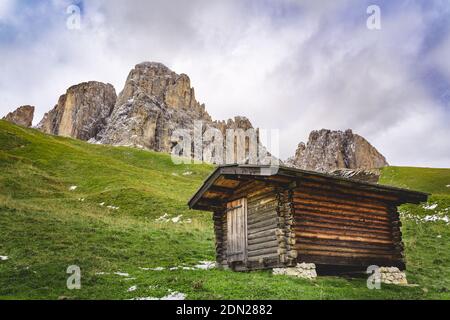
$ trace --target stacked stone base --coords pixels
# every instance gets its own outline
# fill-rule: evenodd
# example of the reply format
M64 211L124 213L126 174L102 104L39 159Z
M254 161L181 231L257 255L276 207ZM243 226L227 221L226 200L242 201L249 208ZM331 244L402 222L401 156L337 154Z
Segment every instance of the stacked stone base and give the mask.
M282 275L293 276L306 279L310 279L311 280L316 278L317 277L316 268L315 264L311 263L301 263L299 264L298 264L294 267L280 268L274 268L273 270L273 274L276 275Z
M380 267L379 269L381 280L382 283L389 284L397 284L404 285L408 284L405 272L400 271L397 267Z

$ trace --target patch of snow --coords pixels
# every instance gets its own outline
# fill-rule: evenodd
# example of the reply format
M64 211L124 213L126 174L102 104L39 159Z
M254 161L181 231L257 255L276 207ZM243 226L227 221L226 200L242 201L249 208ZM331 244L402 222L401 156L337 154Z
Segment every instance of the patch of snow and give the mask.
M89 144L95 144L100 145L102 144L100 140L96 140L95 138L92 138L87 141Z
M5 261L9 259L9 257L7 256L0 256L0 261Z
M181 174L184 176L192 175L194 173L191 171L187 171Z
M426 210L433 210L437 208L438 204L434 203L435 204L423 205L423 208Z
M105 205L105 202L103 202L98 205L103 206Z
M129 277L129 274L127 273L119 272L115 272L113 273L120 276Z
M448 216L430 215L428 215L423 218L423 221L428 222L432 221L430 222L442 221L448 223L450 222L450 220Z
M214 261L199 261L199 264L195 265L195 268L205 270L207 270L215 268L216 265Z
M123 279L126 281L135 280L137 279L133 277L131 278L127 278Z
M85 200L85 198L79 198L78 200L82 202L86 201Z
M155 220L155 221L160 222L168 222L169 220L169 215L166 213L163 214L163 215L156 219Z
M444 215L441 213L431 215L427 215L423 217L408 213L402 213L402 218L405 219L415 222L416 224L420 223L437 222L444 222L448 224L450 224L450 220L449 216Z
M180 215L178 216L171 219L171 220L173 223L177 223L180 222L182 215Z
M186 296L184 293L179 293L181 292L173 291L175 292L170 292L169 295L163 297L158 300L185 300Z
M107 208L114 210L118 210L120 208L112 205L108 205Z
M132 292L136 290L137 288L137 286L135 285L133 286L127 289L129 290L126 291L131 292Z
M150 297L139 297L131 299L132 300L185 300L186 296L186 294L175 291L170 291L169 294L160 298Z
M77 188L77 186L70 186L69 189L71 191L75 191Z
M448 185L445 186L449 188L450 188L450 184Z
M167 270L173 271L178 270L207 270L215 268L216 264L215 261L199 261L197 265L191 266L176 266L167 268ZM140 267L141 270L150 271L148 270L155 271L161 271L166 269L164 267L148 268Z
M98 272L94 274L99 275L107 275L111 273L106 272Z
M178 176L178 174L174 172L170 175L174 176Z
M183 221L182 218L183 215L179 215L175 217L171 217L166 213L163 214L163 215L155 219L156 222L161 222L165 223L169 222L182 224L183 223L192 223L192 221L191 219L187 219Z
M439 238L439 239L443 237L440 235L438 235L437 238Z
M146 271L150 270L153 271L161 271L166 269L163 267L149 268L145 268L141 267L140 269Z

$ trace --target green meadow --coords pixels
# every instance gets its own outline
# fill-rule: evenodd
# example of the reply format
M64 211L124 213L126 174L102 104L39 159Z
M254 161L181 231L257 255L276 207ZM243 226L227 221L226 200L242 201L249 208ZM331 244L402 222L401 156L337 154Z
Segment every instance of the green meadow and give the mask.
M381 183L432 193L427 205L405 205L400 208L403 222L402 229L406 251L408 286L383 285L380 290L367 290L366 280L340 277L320 277L313 281L273 275L268 271L238 273L227 270L205 269L195 266L214 259L214 237L210 212L189 211L186 203L214 167L209 165L174 165L169 155L131 148L96 145L67 138L46 135L35 130L18 127L0 120L0 257L0 299L128 299L152 297L160 298L174 292L183 293L187 299L450 299L450 224L444 220L450 215L450 169L391 167L383 169ZM72 265L79 266L81 271L81 289L69 290L66 285L68 277L67 268Z

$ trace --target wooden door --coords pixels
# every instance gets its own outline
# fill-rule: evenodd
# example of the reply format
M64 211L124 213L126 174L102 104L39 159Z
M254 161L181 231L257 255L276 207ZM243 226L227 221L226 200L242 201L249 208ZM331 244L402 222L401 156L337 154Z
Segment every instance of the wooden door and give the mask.
M247 203L246 198L242 198L237 200L227 203L227 254L228 262L240 261L245 262L247 258Z

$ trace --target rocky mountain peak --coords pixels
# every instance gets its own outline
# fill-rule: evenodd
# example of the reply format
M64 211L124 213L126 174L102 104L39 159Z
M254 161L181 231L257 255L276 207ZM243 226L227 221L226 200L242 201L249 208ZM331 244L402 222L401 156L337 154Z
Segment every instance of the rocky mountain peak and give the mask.
M107 125L97 138L101 143L117 145L129 145L157 151L170 152L172 144L170 139L174 130L183 128L189 129L193 127L193 123L197 120L211 123L211 118L205 109L204 104L200 104L196 99L194 90L191 86L189 77L184 74L177 74L161 63L149 62L144 62L137 65L130 71L122 91L119 95L118 99Z
M21 106L12 112L9 113L2 119L8 121L17 125L18 125L26 127L31 127L34 115L35 107L33 106L27 105L23 105L25 106Z
M195 97L195 90L191 86L189 77L185 74L177 74L161 63L153 62L144 62L137 65L130 71L123 90L119 95L117 103L119 106L131 101L141 93L157 100L161 104L168 108L190 112L199 118L211 120L210 116L206 113L204 104L200 104Z
M37 126L40 130L46 133L77 138L83 140L88 140L95 137L104 126L115 105L117 97L113 85L94 81L77 84L71 87L60 97L55 107L50 111L44 115L44 117Z
M379 168L388 165L385 157L378 152L368 141L359 135L354 133L349 129L345 131L335 131L325 129L315 130L310 133L306 146L302 141L299 145L294 156L286 161L287 164L298 168L323 172L331 172L337 169L366 169Z
M245 131L246 130L253 128L253 126L248 118L243 116L236 116L232 119L224 120L218 120L214 121L212 125L220 130L223 134L225 133L227 129L241 129Z

